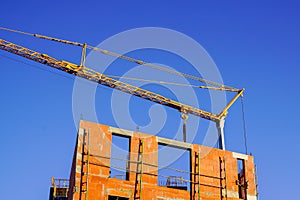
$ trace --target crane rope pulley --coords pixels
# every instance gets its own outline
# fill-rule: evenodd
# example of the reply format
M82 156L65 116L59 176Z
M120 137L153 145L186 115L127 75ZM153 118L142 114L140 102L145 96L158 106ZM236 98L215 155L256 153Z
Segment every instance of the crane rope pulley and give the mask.
M58 60L46 54L31 50L21 46L2 39L0 39L0 49L51 67L65 72L97 83L111 88L116 89L135 96L157 103L173 108L181 112L184 123L183 131L184 133L184 141L186 141L186 125L187 115L190 114L216 122L218 129L222 129L220 133L220 138L223 142L220 146L221 149L225 149L223 132L224 120L228 112L228 110L232 105L243 93L245 89L238 89L218 83L200 78L187 74L165 68L149 63L112 52L88 45L88 44L69 41L50 37L37 34L33 34L1 27L0 30L4 30L23 34L63 43L82 47L82 55L80 65L61 60ZM126 60L157 69L170 73L186 77L206 84L208 86L198 86L199 88L228 91L236 93L235 95L220 113L216 114L199 109L173 100L160 95L115 79L85 66L86 49L90 49L95 51L99 51L105 54L117 57L118 58Z

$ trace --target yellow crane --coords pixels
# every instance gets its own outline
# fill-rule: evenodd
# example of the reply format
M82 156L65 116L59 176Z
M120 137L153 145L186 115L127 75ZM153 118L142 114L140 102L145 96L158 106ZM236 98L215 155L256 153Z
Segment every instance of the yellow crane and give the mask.
M46 54L31 50L0 38L0 49L23 57L65 72L97 83L111 88L116 89L135 96L176 109L177 110L182 113L182 117L184 121L183 133L184 142L186 142L186 123L187 115L190 114L209 120L216 122L219 133L219 143L221 149L225 149L224 138L224 120L228 112L228 110L233 104L243 93L245 89L237 89L214 82L176 71L165 68L149 63L122 55L81 43L69 41L37 34L33 34L10 29L1 27L0 30L5 30L24 34L40 38L63 43L82 47L82 56L80 65L57 59ZM235 92L236 94L220 113L216 114L193 107L165 97L161 95L126 83L107 76L106 75L84 66L86 52L86 48L109 55L150 67L162 70L171 73L176 74L202 82L208 86L199 86L199 88L204 88L208 89Z

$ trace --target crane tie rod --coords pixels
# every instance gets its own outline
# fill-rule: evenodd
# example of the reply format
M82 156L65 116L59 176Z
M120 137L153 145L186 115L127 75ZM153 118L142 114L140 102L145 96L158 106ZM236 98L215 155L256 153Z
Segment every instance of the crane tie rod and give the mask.
M143 82L155 83L167 85L183 86L190 87L205 89L216 90L219 88L205 86L201 86L189 84L185 84L181 83L170 82L155 80L144 79L138 78L128 77L112 75L108 75L106 74L107 77L114 78L114 79L119 78L126 80L138 81ZM226 90L228 89L223 89Z
M241 90L232 87L226 86L222 84L218 83L208 80L191 75L174 70L163 67L150 63L148 63L144 61L136 59L106 50L89 45L86 45L86 48L108 55L115 57L132 62L137 64L142 65L149 67L169 73L177 75L207 84L208 85L214 86L215 87L205 86L201 86L198 88L216 90L220 90L234 92L238 92ZM16 33L22 34L39 38L48 40L67 44L77 46L84 47L85 44L82 43L65 40L60 39L42 35L38 34L34 34L17 30L1 27L0 26L0 30L3 30Z

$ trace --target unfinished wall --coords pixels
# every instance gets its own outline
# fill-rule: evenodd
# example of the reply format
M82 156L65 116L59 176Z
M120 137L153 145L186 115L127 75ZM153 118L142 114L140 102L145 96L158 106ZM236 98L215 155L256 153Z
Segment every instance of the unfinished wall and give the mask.
M81 120L70 177L69 200L92 199L90 200L99 199L113 199L117 196L129 199L172 199L176 200L199 199L203 200L224 199L233 200L240 199L256 200L255 172L253 157L247 155L186 143L158 137L137 132L129 131ZM190 178L186 184L189 184L189 190L184 189L179 184L172 185L158 186L158 177L164 175L158 173L158 144L163 144L190 150ZM112 134L129 137L130 145L128 159L126 167L127 175L127 180L121 180L111 176L111 150ZM241 159L244 164L244 173L238 177L238 170L237 159ZM242 197L241 190L245 191L246 196ZM247 181L247 187L241 180Z

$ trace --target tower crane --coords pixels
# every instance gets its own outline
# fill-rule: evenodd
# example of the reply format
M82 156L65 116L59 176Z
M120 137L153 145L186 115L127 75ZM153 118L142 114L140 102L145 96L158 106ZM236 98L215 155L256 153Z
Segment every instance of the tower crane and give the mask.
M0 38L0 49L25 58L65 72L111 88L116 89L135 96L175 109L181 112L184 123L184 137L184 142L186 142L186 121L188 113L205 119L213 121L216 123L219 135L219 147L225 151L224 134L224 121L229 109L233 104L243 93L245 89L237 89L207 80L183 73L165 68L139 60L122 55L85 44L46 36L37 34L33 34L10 29L1 27L0 30L3 30L20 33L32 36L39 38L63 43L82 47L82 56L80 65L57 59L46 54L29 49ZM202 110L165 97L161 95L126 83L112 78L85 66L86 48L96 51L100 51L102 53L139 64L158 69L171 73L184 76L204 83L208 86L198 86L201 88L216 90L228 91L236 93L234 97L229 102L221 112L217 114Z

